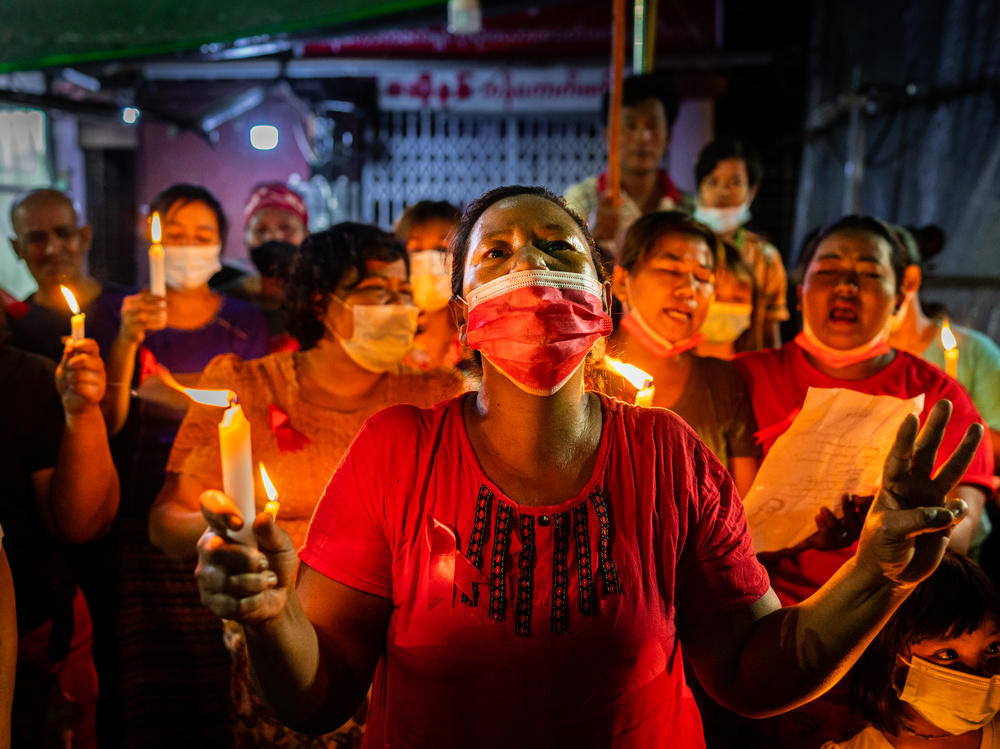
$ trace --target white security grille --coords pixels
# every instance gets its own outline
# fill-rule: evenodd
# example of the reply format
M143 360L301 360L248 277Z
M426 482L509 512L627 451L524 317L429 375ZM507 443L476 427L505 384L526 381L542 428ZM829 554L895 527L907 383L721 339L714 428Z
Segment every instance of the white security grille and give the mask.
M382 112L378 132L371 134L384 146L384 158L363 165L361 177L361 220L389 228L407 205L423 199L446 200L461 206L491 188L506 184L542 185L560 195L569 184L602 171L606 158L606 146L599 116L595 114L545 116L535 115L500 116L457 114L442 112Z

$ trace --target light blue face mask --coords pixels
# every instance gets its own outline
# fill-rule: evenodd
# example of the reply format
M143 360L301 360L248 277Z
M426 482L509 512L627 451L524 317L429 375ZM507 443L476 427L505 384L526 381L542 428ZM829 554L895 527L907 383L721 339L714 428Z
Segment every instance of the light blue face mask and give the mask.
M751 216L748 202L738 206L721 208L709 208L699 204L693 214L695 219L707 225L717 234L728 234L748 222Z

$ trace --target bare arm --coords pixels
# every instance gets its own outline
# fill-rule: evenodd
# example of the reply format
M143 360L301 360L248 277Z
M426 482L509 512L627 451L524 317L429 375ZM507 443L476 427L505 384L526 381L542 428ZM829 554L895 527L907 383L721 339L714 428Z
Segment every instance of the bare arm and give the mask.
M371 685L376 664L384 648L392 606L391 601L350 588L302 565L296 590L291 594L285 616L259 627L247 626L247 639L255 685L268 704L286 724L306 732L330 732L343 724L358 708Z
M265 512L257 516L254 529L259 551L224 539L227 529L239 526L231 500L220 492L208 491L202 498L208 528L198 543L199 562L196 574L205 605L218 615L240 621L245 628L253 678L260 693L284 723L301 731L324 732L336 729L358 708L372 681L375 665L384 647L392 605L391 601L346 587L303 565L296 590L292 586L298 559L290 538Z
M108 380L109 384L101 405L110 435L115 436L124 426L130 409L131 383L134 373L135 360L138 349L148 331L160 329L166 326L166 301L147 292L125 297L122 307L122 320L118 335L112 345L107 357Z
M129 412L131 393L131 381L134 374L134 363L139 343L123 342L119 335L112 345L108 354L108 367L109 385L101 406L106 422L109 434L113 436L119 433L124 426Z
M111 456L105 424L99 405L105 388L105 373L95 340L87 339L76 342L70 341L56 372L56 385L62 399L65 416L65 425L55 469L35 472L32 479L41 516L53 538L64 543L82 543L98 537L107 531L117 512L119 501L119 481Z
M935 569L947 546L951 529L964 516L966 508L960 500L944 501L969 464L983 432L980 425L971 426L961 444L934 479L930 478L934 457L950 413L950 405L945 401L936 404L918 440L916 417L908 417L900 429L884 470L882 490L867 515L856 556L842 567L821 590L797 606L780 609L772 590L754 604L725 616L705 616L682 621L685 650L707 690L721 703L742 714L761 717L791 709L821 694L839 680L911 590Z
M189 474L170 472L150 511L148 522L148 531L151 542L171 558L180 560L196 557L198 540L206 528L206 522L200 507L200 495L210 487Z
M15 601L13 585L9 564L4 550L0 547L0 749L9 749L11 740L10 730L11 724L11 713L14 690L18 642Z
M748 717L762 718L790 710L822 694L842 677L905 597L905 592L883 579L864 574L851 560L816 594L797 606L782 609L775 593L771 590L751 606L724 616L703 617L685 627L683 633L685 650L704 686L718 702Z

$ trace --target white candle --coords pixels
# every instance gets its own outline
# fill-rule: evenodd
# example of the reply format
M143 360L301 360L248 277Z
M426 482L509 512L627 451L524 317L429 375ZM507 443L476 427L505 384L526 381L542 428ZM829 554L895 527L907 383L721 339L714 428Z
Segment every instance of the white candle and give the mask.
M71 336L72 340L77 341L81 340L85 338L85 313L79 313L71 317Z
M648 386L638 390L635 398L634 405L645 407L651 407L655 393L655 388L651 380L648 381Z
M81 312L75 297L67 287L61 285L60 288L65 299L73 314L71 318L71 339L75 341L81 340L85 338L85 314Z
M166 295L164 259L164 251L161 242L161 226L158 213L154 213L151 225L151 231L152 243L148 252L150 280L150 291L152 295L162 297Z
M947 320L942 324L941 335L941 342L944 349L945 365L946 374L953 378L957 379L958 375L958 371L959 351L956 338L950 328Z
M184 394L194 402L204 405L226 408L218 425L223 492L232 499L243 520L243 526L239 531L230 533L231 538L256 548L256 542L251 527L256 516L256 509L252 463L252 446L250 424L237 401L234 391L190 388L183 387L162 364L158 369L158 373L164 384Z
M224 413L218 427L224 492L233 500L243 519L243 526L240 531L231 534L235 540L253 546L257 546L251 529L256 513L252 462L250 425L239 404L233 403Z

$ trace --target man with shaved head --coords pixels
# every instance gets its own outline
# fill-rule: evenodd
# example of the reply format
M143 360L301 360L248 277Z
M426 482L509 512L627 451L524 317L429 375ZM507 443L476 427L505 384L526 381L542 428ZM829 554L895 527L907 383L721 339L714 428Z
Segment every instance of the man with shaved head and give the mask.
M11 305L8 309L8 324L14 345L59 361L63 352L62 338L70 333L70 311L59 287L64 284L73 292L82 310L86 313L105 288L85 271L85 258L91 247L92 229L81 221L73 201L62 192L48 187L29 192L14 202L11 211L11 223L15 236L10 239L13 250L26 264L39 288L22 304Z

